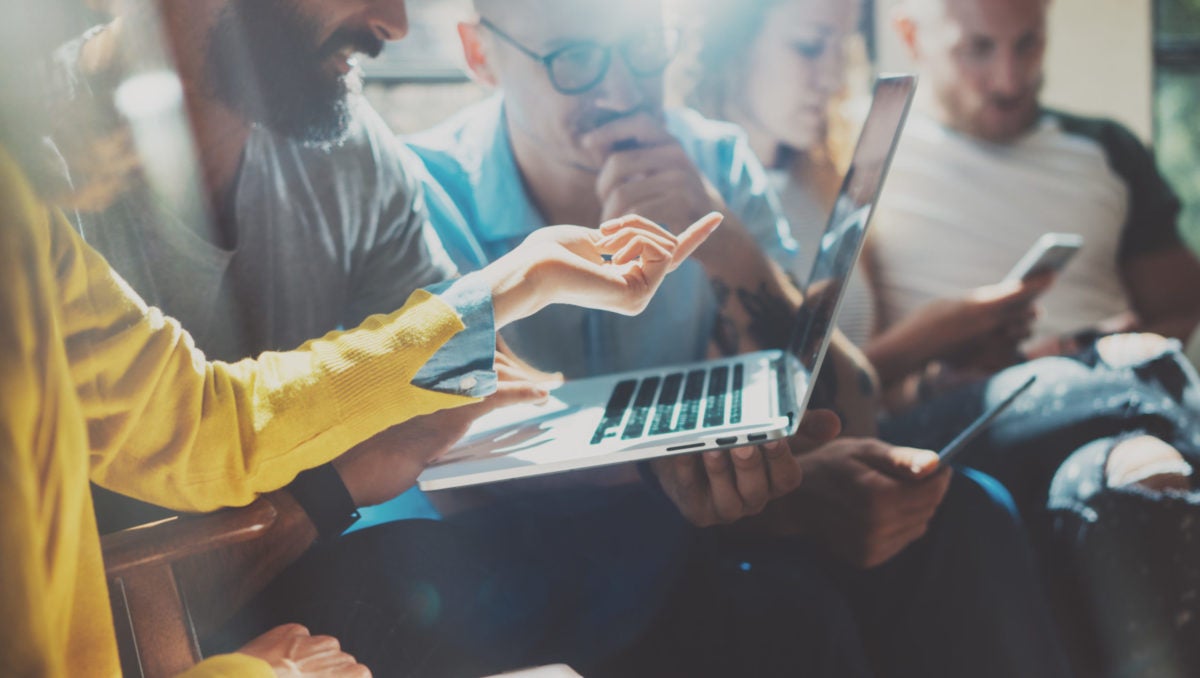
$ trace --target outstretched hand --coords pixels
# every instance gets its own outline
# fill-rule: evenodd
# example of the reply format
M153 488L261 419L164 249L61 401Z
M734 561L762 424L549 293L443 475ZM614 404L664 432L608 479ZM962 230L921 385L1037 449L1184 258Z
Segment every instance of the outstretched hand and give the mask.
M384 431L348 451L333 462L357 507L371 506L390 500L413 486L426 467L453 447L466 433L475 420L492 411L507 406L544 401L549 397L548 388L554 385L553 380L530 382L531 374L498 353L495 367L499 378L497 391L479 402L414 418Z
M606 222L596 229L573 226L551 226L534 231L521 245L480 272L491 284L497 327L502 327L552 304L569 304L634 316L645 308L665 277L691 255L720 226L723 216L714 212L704 217L676 236L642 217L628 216Z
M306 628L298 624L286 624L274 628L253 640L237 652L266 661L280 678L370 678L371 672L350 655L342 651L338 640L329 636L312 636Z

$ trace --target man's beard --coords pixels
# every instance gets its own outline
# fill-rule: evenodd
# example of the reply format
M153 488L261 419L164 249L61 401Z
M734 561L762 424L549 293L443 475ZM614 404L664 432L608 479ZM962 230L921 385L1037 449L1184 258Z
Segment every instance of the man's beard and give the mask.
M329 57L347 47L372 57L381 53L384 43L366 29L338 29L324 44L318 45L319 28L296 10L288 0L231 0L222 11L210 33L207 57L207 74L212 94L220 101L251 121L282 135L313 145L336 143L345 137L351 120L349 95L362 86L356 73L339 76L328 67Z

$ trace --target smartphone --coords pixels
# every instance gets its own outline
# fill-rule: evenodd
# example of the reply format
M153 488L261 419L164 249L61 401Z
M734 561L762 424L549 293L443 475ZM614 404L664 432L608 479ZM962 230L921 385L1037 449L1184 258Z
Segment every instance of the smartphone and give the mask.
M1003 400L992 407L984 413L965 429L951 442L938 452L939 460L938 465L941 467L949 464L967 448L970 443L990 425L993 421L1034 384L1037 379L1036 375L1032 375Z
M1083 246L1083 239L1080 235L1061 233L1050 233L1044 235L1036 241L1034 245L1021 259L1006 277L1005 281L1023 281L1042 274L1060 272Z

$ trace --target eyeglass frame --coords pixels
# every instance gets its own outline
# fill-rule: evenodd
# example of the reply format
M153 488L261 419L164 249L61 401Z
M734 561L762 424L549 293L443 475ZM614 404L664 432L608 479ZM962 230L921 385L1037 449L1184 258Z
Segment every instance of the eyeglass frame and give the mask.
M581 94L595 88L607 75L612 63L613 49L619 49L626 65L635 76L646 77L657 75L665 71L678 52L679 31L669 28L664 28L663 32L667 45L667 57L662 65L648 71L635 68L631 63L625 51L628 40L613 44L604 44L588 40L575 41L544 54L539 53L528 47L484 17L479 17L479 24L528 57L542 64L553 87L561 94L569 96ZM554 59L566 51L581 46L589 46L602 49L604 56L603 65L599 70L597 76L585 85L572 88L563 88L556 80L552 66Z

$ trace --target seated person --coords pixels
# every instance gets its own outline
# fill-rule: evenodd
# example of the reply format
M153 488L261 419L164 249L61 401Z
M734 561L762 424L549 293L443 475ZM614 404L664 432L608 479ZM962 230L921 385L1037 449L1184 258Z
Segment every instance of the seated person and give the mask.
M841 179L838 152L849 153L848 123L837 109L844 104L847 63L856 53L857 8L828 0L740 3L712 0L700 6L694 15L700 41L682 87L687 99L707 112L742 124L758 154L768 158L797 242L815 245ZM870 266L862 266L852 281L838 322L861 345L881 375L923 371L936 358L971 352L1015 354L1020 337L1027 334L1032 317L1029 304L1052 280L1013 284L1004 292L999 285L979 289L960 301L938 300L880 332L877 316L878 294ZM895 434L899 428L917 428L933 434L920 439L920 444L937 446L945 443L978 412L978 407L934 426L939 407L934 405L897 419L910 425L885 424L885 430ZM1107 383L1104 390L1089 393L1120 395L1146 380L1134 378L1124 383L1107 374L1094 378ZM1051 472L1075 446L1037 464L1047 466L1036 501L1043 506ZM1053 379L1046 379L1024 399L1046 398L1063 387ZM797 80L809 82L811 87L780 90L778 82ZM811 267L811 256L798 258L797 276ZM1155 340L1146 337L1147 355L1157 355ZM963 394L957 391L941 401L964 401ZM1054 376L1051 363L1041 363L1045 376ZM904 183L905 177L899 175L883 194L889 197L893 183ZM985 465L985 469L1011 480L999 469ZM945 351L936 347L938 341L948 342ZM885 256L876 242L875 255ZM1061 428L1066 418L1055 417Z
M1000 400L1030 373L1040 375L1039 384L1022 398L1022 407L1000 417L985 442L976 446L967 462L1002 479L1038 533L1049 524L1047 506L1054 510L1053 524L1060 525L1091 503L1107 502L1116 492L1187 491L1192 468L1180 456L1181 450L1196 459L1200 387L1187 363L1160 338L1149 335L1118 335L1101 340L1093 353L1070 360L1037 361L1000 373L987 384L953 391L883 425L884 434L918 445L942 446L992 401ZM853 6L831 0L742 2L710 0L694 10L699 41L681 87L689 101L711 114L741 123L757 152L773 166L772 173L800 246L816 241L840 180L850 140L843 111L848 63L862 56L856 40L857 12ZM1013 355L1031 319L1028 303L1050 283L981 288L962 300L937 300L879 332L873 271L865 265L851 284L840 320L842 328L866 351L883 376L920 372L933 358L944 360L989 346L996 355ZM1096 529L1111 528L1148 511L1104 515ZM884 196L906 181L897 167ZM780 88L780 82L808 82L809 88ZM1186 606L1158 619L1187 615ZM1100 597L1111 597L1111 587L1097 587ZM1078 564L1082 559L1069 551L1064 559Z
M860 11L857 5L822 1L754 2L743 5L719 0L702 3L693 16L698 41L678 78L680 94L691 105L710 116L735 122L746 130L748 142L765 165L801 249L793 274L804 280L854 144L852 127L841 108L847 107L847 77L865 71L865 52L857 32ZM893 401L908 405L894 393L907 377L936 359L948 359L964 349L991 340L1006 359L1028 332L1034 297L1045 290L1047 281L982 288L961 299L937 300L905 317L894 319L884 332L868 249L849 286L838 325L866 353ZM805 82L805 87L780 88L780 82ZM891 177L883 196L891 194Z
M139 291L179 316L211 354L229 360L298 342L387 307L416 287L444 280L453 271L427 224L414 163L361 98L352 95L358 73L326 69L327 56L346 43L372 54L385 37L403 36L403 19L392 4L374 4L369 12L324 23L318 8L288 4L176 4L162 4L164 27L180 68L182 90L198 141L198 159L207 170L199 198L220 216L217 227L165 202L151 181L137 181L110 204L79 212L77 225ZM477 534L419 521L401 521L335 540L348 521L346 515L314 517L324 538L264 599L281 589L289 606L335 600L351 611L343 617L277 613L272 619L305 619L314 630L333 633L377 672L479 673L559 658L547 652L519 654L510 648L535 648L557 629L553 621L516 628L475 613L486 590L504 589L503 580L489 577L493 560L527 557L496 541L501 533ZM365 443L335 463L356 506L378 503L394 485L371 459L403 448L414 462L424 463L454 442L471 420L459 410L399 426ZM125 77L119 63L106 58L127 49L133 15L122 19L59 52L70 81L79 84L76 101L103 100ZM771 451L776 470L768 486L757 449L738 465L757 470L761 485L736 487L731 479L708 513L733 517L771 488L784 492L794 485L793 461L782 448ZM822 592L808 592L815 645L832 647L825 629L844 629L833 612L815 604ZM265 624L252 612L211 646L233 646ZM660 498L638 488L604 493L629 498L628 515ZM665 546L664 532L647 531L644 548L625 538L623 547L631 554ZM363 585L375 576L399 603L375 612L380 594ZM545 542L566 524L541 516L530 524ZM555 583L561 600L577 595L578 580L565 577ZM439 595L443 612L435 619L425 618L431 589ZM314 89L327 94L298 107L291 103ZM372 635L359 634L359 619L376 618ZM493 595L494 606L512 614L512 599ZM301 597L287 583L310 574ZM243 61L227 59L244 48L254 53ZM340 39L320 47L317 36L327 33ZM674 530L674 514L658 520ZM55 138L70 146L71 130ZM625 604L641 607L641 601L624 596ZM72 170L89 169L89 163L72 163Z
M506 333L506 342L540 368L577 376L702 358L710 349L728 353L783 344L800 297L765 251L787 260L790 248L785 223L760 167L735 130L687 112L662 113L662 72L669 57L657 3L621 4L590 2L477 2L479 21L459 26L467 61L478 78L504 93L461 113L446 124L408 140L428 167L427 204L444 243L459 266L479 266L505 254L519 239L544 224L635 207L669 229L678 229L690 214L717 209L727 215L728 225L638 323L568 308L541 316ZM868 440L844 439L822 447L794 440L795 461L805 474L799 489L774 497L768 509L771 530L805 533L810 540L765 540L786 549L813 540L818 546L787 562L797 568L837 556L858 566L888 565L862 575L834 568L856 583L836 587L854 608L876 668L882 672L951 674L977 668L980 656L1004 657L1002 671L1051 676L1062 667L1032 576L1018 564L988 576L958 558L981 546L951 523L972 514L973 530L997 509L970 479L927 474L931 455ZM542 556L542 572L557 559L620 572L631 591L662 589L646 582L670 581L662 547L644 551L638 571L592 544L596 523L634 538L648 526L624 519L616 501L604 502L589 516L578 500L583 488L529 490L515 483L482 490L487 507L448 518L456 524L500 526L524 514L569 516L566 523L590 525L583 538L554 540L556 552ZM911 568L927 571L959 567L964 597L977 596L976 577L1013 581L1005 600L979 601L991 609L1021 610L1011 631L970 635L957 655L913 653L917 643L876 606L913 614L919 606L930 614L922 632L953 623L947 609L865 592ZM736 521L764 504L745 502L737 491L772 486L756 477L754 450L659 461L649 465L655 481L686 518L699 525ZM875 417L873 386L853 351L840 340L825 374L822 406L835 406L853 432L870 435ZM632 637L634 657L652 662L655 656L710 658L710 637L680 633L684 606L671 605L696 596L684 583L676 600L666 601L648 639ZM764 660L786 665L786 651L765 642ZM645 620L624 617L618 638L628 639ZM585 638L613 638L610 628L601 626ZM675 646L646 646L674 635ZM995 534L1014 534L1013 526L997 524ZM931 519L944 499L949 504L938 520ZM767 456L771 479L780 463ZM606 605L619 593L602 588ZM736 477L732 493L720 481ZM529 549L547 550L531 538Z
M407 30L397 3L375 4L362 14L323 12L342 3L326 1L306 6L282 1L211 4L162 2L162 25L175 60L205 179L191 204L158 190L155 173L120 177L125 188L106 203L93 199L73 216L81 233L106 256L139 293L180 319L211 358L235 360L296 344L401 304L415 289L448 280L455 273L428 224L413 159L354 90L360 73L328 68L346 44L370 53ZM364 557L365 538L335 539L353 518L353 509L389 499L466 430L479 408L459 408L394 427L337 459L335 476L316 476L326 482L344 481L349 499L337 506L306 503L322 543L294 569L320 572L299 600L333 598L353 602L356 619L373 596L346 589L365 575L330 568L329 559L387 573L389 589L408 602L379 622L379 629L396 631L386 646L359 648L357 634L339 619L311 619L313 630L338 636L377 672L483 673L538 662L502 653L506 647L539 641L532 633L487 644L503 654L503 661L489 659L481 641L459 652L431 640L437 632L461 631L478 604L472 573L499 556L484 541L414 520L393 524L367 533L373 552ZM131 12L60 51L58 61L76 88L67 98L75 109L111 108L117 86L130 76L120 58L157 29L135 23L161 24L155 11L148 17ZM109 529L151 520L162 515L114 502L112 495L97 487L101 523ZM433 628L423 616L432 581L443 595L461 591L463 618L444 613ZM77 126L59 125L54 136L61 149L96 146L99 115ZM247 620L204 646L233 648L265 626L247 612ZM168 169L190 176L185 154L138 148L161 171L165 154ZM67 153L73 180L84 179L97 169L123 171L127 163L76 161ZM487 379L469 366L450 368L449 388L457 390L466 378ZM297 497L313 492L311 480L288 486ZM187 205L211 205L215 223ZM440 665L423 652L435 647L450 665ZM516 375L517 365L505 362L498 369ZM318 44L324 34L338 36L336 41ZM245 59L229 58L250 49Z
M1031 356L1069 354L1086 335L1124 331L1150 332L1186 341L1200 319L1200 299L1176 291L1200 286L1200 263L1181 241L1176 227L1180 204L1157 170L1152 156L1130 132L1113 121L1089 119L1044 108L1040 102L1049 3L1044 0L917 0L901 3L894 25L921 74L928 95L913 115L896 158L896 175L881 206L873 260L883 317L892 323L939 296L951 297L1000 280L1037 238L1047 232L1064 231L1083 235L1085 246L1039 301L1044 312L1033 326L1033 342L1026 350Z
M640 262L599 264L604 250L588 230L569 228L549 232L522 253L527 257L462 280L438 295L419 291L398 312L369 319L360 328L314 340L290 353L270 353L236 364L207 362L176 322L147 306L68 225L60 212L40 198L13 157L43 176L44 150L37 142L48 117L41 91L46 71L27 59L43 50L60 7L48 2L5 35L0 81L5 97L0 112L0 191L2 199L0 318L5 403L0 429L8 451L3 482L2 563L4 643L0 645L0 664L20 675L76 675L85 670L114 675L118 670L97 534L86 479L182 510L207 510L250 502L256 494L283 486L299 471L327 462L357 443L415 416L475 402L477 397L438 389L444 373L421 367L434 354L463 348L462 342L573 294L596 297L604 308L634 312L657 287L662 276L717 225L712 218L692 232L698 240L643 249ZM269 659L280 671L317 664L306 676L325 670L363 676L364 670L328 642L294 626L280 629L246 647L243 653L200 664L194 675L274 675ZM474 285L494 310L495 324L455 300ZM511 401L545 395L530 385L506 384L501 389ZM403 476L422 465L393 460ZM481 358L469 351L453 359L468 365ZM630 219L630 229L653 228L647 223ZM413 481L411 475L392 480L400 487Z

